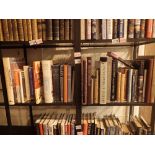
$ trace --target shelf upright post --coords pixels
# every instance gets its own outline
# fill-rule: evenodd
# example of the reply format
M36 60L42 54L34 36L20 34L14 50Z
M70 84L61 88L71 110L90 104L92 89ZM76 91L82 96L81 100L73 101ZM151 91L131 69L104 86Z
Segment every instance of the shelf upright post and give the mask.
M75 92L74 90L74 102L76 105L76 124L79 125L81 124L81 115L82 111L81 100L81 52L80 35L80 19L75 19L74 22L73 31L74 29L74 54L75 70L75 77L74 82L75 80L74 88Z
M3 95L5 106L6 115L8 127L9 130L8 130L10 134L11 129L10 131L10 129L12 125L10 111L9 103L7 93L6 83L5 79L4 70L3 59L1 45L0 48L0 70L1 80L3 92Z

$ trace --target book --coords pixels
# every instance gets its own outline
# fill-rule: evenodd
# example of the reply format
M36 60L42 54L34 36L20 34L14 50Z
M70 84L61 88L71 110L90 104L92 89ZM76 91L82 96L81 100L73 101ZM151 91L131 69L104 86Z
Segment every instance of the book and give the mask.
M145 38L145 32L146 24L146 20L145 19L141 19L140 26L140 38Z
M43 86L44 92L43 90L44 94L44 97L45 103L52 103L53 101L53 90L52 75L52 68L53 62L50 60L42 60L42 64L43 76Z
M72 66L70 65L68 65L67 72L67 83L68 95L67 93L68 97L67 95L68 102L72 102Z
M27 19L27 29L28 33L27 31L28 35L28 40L31 41L32 39L32 30L31 23L31 19Z
M119 38L118 37L118 19L113 19L113 39Z
M64 66L64 102L67 103L68 101L68 66L66 63Z
M64 100L64 65L60 65L60 90L61 98L61 102L65 101Z
M37 40L38 38L38 32L37 23L37 19L33 19L31 20L32 34L32 40Z
M64 29L65 27L64 23L65 25L64 20L65 19L60 19L59 22L59 26L60 30L59 28L60 33L59 31L60 36L60 40L65 40L65 34L64 30L66 29Z
M140 38L140 32L141 28L140 30L141 22L141 20L139 19L135 19L134 24L135 24L134 27L134 37L136 38Z
M13 41L13 32L11 19L9 19L7 20L8 24L9 36L9 40L12 41Z
M106 19L102 19L102 24L101 28L102 32L102 39L107 39L107 33L106 35L107 27L107 20Z
M81 19L80 21L81 27L81 40L85 40L85 29L86 31L85 24L85 19Z
M94 40L98 39L97 38L97 20L96 19L92 19L91 22L91 38Z
M128 71L127 80L127 87L128 85L127 90L127 102L131 102L131 97L132 83L133 69L129 69Z
M70 35L69 30L69 19L65 19L64 22L64 28L65 40L69 40L69 33Z
M124 20L123 19L119 19L118 22L118 38L123 38L124 36Z
M128 27L128 19L124 19L124 39L126 40L127 39Z
M16 19L12 19L11 22L12 22L12 26L13 36L13 40L15 41L19 41L18 31L17 24L17 20Z
M57 19L53 19L52 22L53 26L52 24L53 32L53 39L55 40L59 40L59 20Z
M37 23L38 35L38 39L43 39L43 37L42 34L43 36L42 31L42 19L37 19Z
M117 87L116 98L117 102L121 102L121 81L122 77L121 79L122 75L121 71L118 71L117 74Z
M1 20L2 24L2 27L3 31L4 41L9 41L9 36L10 38L9 34L8 23L7 19L3 19Z
M152 38L153 26L153 19L147 19L146 22L146 38Z
M46 31L47 33L46 28L47 28L46 25L46 19L41 19L42 25L42 38L44 42L47 38L46 37ZM52 28L53 28L53 27L52 26Z
M152 32L153 30L152 34L152 38L155 38L155 18L153 21L153 27L152 30L153 28Z
M19 37L19 41L24 41L24 35L23 26L22 19L17 19L17 25Z
M85 31L86 35L85 33L86 39L87 40L91 40L91 28L92 30L91 25L91 19L86 19L85 22Z
M73 20L71 18L69 21L69 40L73 40L74 35L73 32L74 34L73 28L74 24L73 26Z
M106 23L107 22L106 28L107 32L106 37L107 35L107 39L112 39L113 37L113 20L111 19L107 19Z
M52 23L52 19L46 19L46 36L47 40L53 40L53 34L54 36L52 29L53 28ZM55 32L54 31L54 33L55 33Z
M128 19L128 38L130 39L134 38L134 19Z
M3 41L4 40L2 27L2 21L0 19L0 41Z
M24 41L28 41L28 34L27 21L26 19L22 19L23 26L24 40Z

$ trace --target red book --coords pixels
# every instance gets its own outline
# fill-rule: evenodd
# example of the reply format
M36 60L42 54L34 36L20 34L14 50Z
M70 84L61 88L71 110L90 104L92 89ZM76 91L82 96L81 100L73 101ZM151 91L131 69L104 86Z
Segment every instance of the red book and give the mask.
M146 38L152 38L153 26L153 19L147 19L146 26Z

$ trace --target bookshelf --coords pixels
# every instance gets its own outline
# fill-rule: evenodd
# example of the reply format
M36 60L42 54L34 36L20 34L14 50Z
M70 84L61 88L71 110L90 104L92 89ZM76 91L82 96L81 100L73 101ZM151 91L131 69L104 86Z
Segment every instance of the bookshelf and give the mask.
M41 44L35 45L30 46L28 40L27 42L21 41L6 41L0 42L0 67L0 72L2 84L3 89L4 103L1 103L0 106L4 106L6 111L7 122L8 126L0 126L0 133L9 134L35 134L33 115L33 107L42 107L46 106L57 107L63 107L68 108L72 107L76 108L76 115L77 125L81 125L81 119L82 107L92 106L99 106L103 107L107 106L111 107L116 106L125 106L130 107L130 115L132 112L132 108L135 106L145 106L150 107L152 108L151 119L151 124L152 134L155 134L155 104L150 103L128 102L121 103L117 102L112 102L105 104L96 104L82 105L81 96L81 85L78 83L81 83L81 67L80 62L76 63L76 59L80 59L79 52L80 54L82 48L89 47L110 47L125 46L134 47L133 58L134 60L137 56L138 48L140 45L144 45L148 44L155 43L155 39L127 39L126 42L113 42L115 41L109 39L103 40L81 40L80 31L80 21L81 20L77 19L73 21L74 30L73 34L74 34L73 40L57 40L45 41ZM23 52L25 59L27 65L27 49L32 48L70 48L74 49L75 69L75 81L79 81L80 82L75 82L75 89L74 87L75 94L73 102L67 103L66 104L61 102L59 103L47 103L35 104L34 102L24 103L20 103L13 105L9 105L8 101L7 92L6 88L3 63L2 58L2 49L16 49L18 48L23 49ZM13 126L11 121L10 108L11 107L15 107L17 106L25 106L29 107L29 111L31 126Z

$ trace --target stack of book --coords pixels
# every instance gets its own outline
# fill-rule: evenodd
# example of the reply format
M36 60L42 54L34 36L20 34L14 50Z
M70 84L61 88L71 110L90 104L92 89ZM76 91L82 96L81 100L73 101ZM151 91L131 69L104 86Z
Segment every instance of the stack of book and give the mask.
M155 20L153 19L81 19L81 40L95 40L114 39L121 39L123 40L136 38L155 38Z
M69 19L26 19L1 19L0 22L0 41L29 41L33 40L42 39L43 41L50 40L73 40L73 20Z
M81 79L82 81L81 85L82 91L82 104L86 105L89 104L105 104L111 102L131 102L129 103L136 102L142 103L144 102L151 103L155 103L155 58L153 57L143 57L136 59L138 60L130 61L125 61L118 57L116 59L116 56L113 52L113 55L115 55L115 59L111 59L113 58L107 56L105 57L100 57L100 61L94 61L92 57L87 57L82 59L82 75ZM126 65L122 67L117 67L123 62Z
M81 130L80 134L87 135L138 135L146 135L151 134L151 128L150 126L142 116L139 117L135 116L131 116L131 121L126 123L121 123L120 119L114 115L105 116L101 118L96 117L94 113L85 113L87 114L82 114L81 126ZM68 114L60 113L62 114L53 113L51 114L41 114L38 116L36 116L35 123L37 134L42 135L73 135L78 134L76 124L75 114Z
M3 60L5 77L6 81L7 92L8 96L9 104L14 105L12 104L19 103L24 103L29 102L27 103L35 102L36 104L45 103L68 103L73 101L74 87L74 69L72 64L53 64L53 61L51 60L34 61L32 67L27 65L25 65L24 60L20 58L8 57L4 57Z

